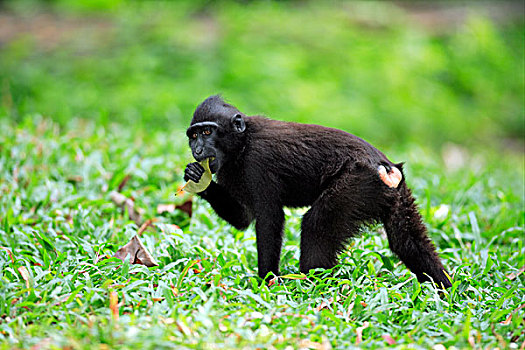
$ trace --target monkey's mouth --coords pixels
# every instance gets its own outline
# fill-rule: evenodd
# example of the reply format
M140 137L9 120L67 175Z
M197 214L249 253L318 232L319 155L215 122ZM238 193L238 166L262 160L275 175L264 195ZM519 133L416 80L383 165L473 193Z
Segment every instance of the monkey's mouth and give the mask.
M215 174L218 168L218 162L216 158L217 157L209 157L209 163L210 171Z

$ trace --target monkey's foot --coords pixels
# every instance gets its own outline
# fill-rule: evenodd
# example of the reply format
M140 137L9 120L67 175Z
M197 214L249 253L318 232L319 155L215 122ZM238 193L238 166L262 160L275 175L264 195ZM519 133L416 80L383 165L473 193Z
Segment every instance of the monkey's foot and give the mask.
M402 179L402 174L400 170L395 167L391 167L391 171L387 173L386 168L382 165L381 164L378 168L378 172L381 179L385 184L391 188L397 188Z

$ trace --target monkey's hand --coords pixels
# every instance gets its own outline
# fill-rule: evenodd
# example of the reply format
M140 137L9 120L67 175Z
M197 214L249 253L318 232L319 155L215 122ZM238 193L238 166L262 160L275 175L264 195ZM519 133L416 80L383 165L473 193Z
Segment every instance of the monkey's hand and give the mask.
M197 162L189 163L185 169L184 180L188 182L183 186L182 190L191 193L199 193L205 190L210 184L212 179L212 175L209 166L209 158L199 163Z
M186 181L190 181L190 180L196 183L198 183L200 180L205 171L205 169L197 162L192 162L194 163L189 163L186 167L184 175L184 180Z

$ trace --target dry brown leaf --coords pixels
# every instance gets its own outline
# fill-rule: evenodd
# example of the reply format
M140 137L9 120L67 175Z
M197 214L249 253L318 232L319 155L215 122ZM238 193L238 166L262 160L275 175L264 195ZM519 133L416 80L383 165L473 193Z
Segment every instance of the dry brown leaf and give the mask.
M159 204L157 207L157 214L161 214L166 212L170 213L174 211L176 208L175 204Z
M187 201L180 205L177 205L176 208L186 213L191 217L192 215L192 200L191 198L187 200Z
M359 345L362 342L363 338L362 334L364 330L365 329L369 327L369 322L367 321L365 321L361 327L357 327L356 331L357 335L357 336L356 340L355 345Z
M513 313L509 313L509 314L505 321L500 322L500 324L504 325L508 325L510 324L512 319Z
M26 267L25 266L21 266L17 268L17 269L20 274L22 278L25 282L26 286L26 288L30 288L30 284L29 282L30 276L28 271Z
M140 236L146 229L152 225L153 221L152 219L148 219L147 221L143 223L137 232L137 235Z
M7 252L13 264L15 261L12 251L5 247L1 247L0 245L0 249L1 249Z
M323 343L314 342L308 339L301 339L299 343L299 349L307 349L324 350L328 350L332 349L331 345L328 341L324 341Z
M388 334L383 334L382 337L389 345L393 345L397 342Z
M129 180L130 180L131 176L129 175L130 174L126 175L119 185L117 190L118 192L122 192L123 189Z
M83 181L83 177L79 175L71 175L73 176L69 176L67 179L68 182L76 183L77 182L81 182Z
M159 227L163 233L166 233L166 228L169 228L173 230L178 230L181 228L177 225L173 224L166 224L159 226Z
M470 346L474 349L476 348L475 340L473 336L472 335L468 336L468 339L467 339Z
M36 344L31 347L31 350L38 350L45 349L49 349L51 348L52 338L48 337L49 338L44 338L42 339Z
M517 277L524 272L525 272L525 266L521 268L517 273L513 272L505 276L510 280L514 280Z
M179 292L178 290L172 282L170 282L170 289L171 289L174 296L174 297L178 297L179 296Z
M333 304L334 302L334 298L332 297L330 298L329 298L327 302L323 301L322 300L321 304L314 308L313 310L318 312L323 309L328 308L329 304ZM340 297L338 297L337 300L338 302L340 299Z
M128 211L129 218L135 222L139 227L142 222L142 217L144 210L140 208L135 207L135 204L133 200L115 191L111 191L110 196L111 200L117 205Z
M111 291L109 297L109 306L114 320L118 320L119 316L118 296L117 292L113 291Z
M114 257L121 259L123 261L129 255L131 264L141 264L147 266L147 267L158 266L158 264L153 257L142 243L136 234L127 244L122 247L115 253Z
M511 312L508 316L505 321L500 322L500 324L505 325L509 325L511 322L513 315L520 310L525 307L525 304L523 304L516 309Z
M179 331L185 335L186 336L191 336L192 334L192 332L190 328L182 322L180 321L176 321L175 323Z

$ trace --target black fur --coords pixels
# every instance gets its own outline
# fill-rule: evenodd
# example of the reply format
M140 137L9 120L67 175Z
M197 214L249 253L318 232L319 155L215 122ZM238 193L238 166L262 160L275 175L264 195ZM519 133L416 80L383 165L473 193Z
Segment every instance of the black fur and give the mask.
M217 95L205 100L196 110L188 132L194 157L199 161L208 157L215 157L212 169L218 179L199 195L209 202L218 215L238 229L244 229L255 219L259 274L263 279L270 272L278 275L284 220L283 207L311 207L302 219L300 270L305 273L314 268L330 268L337 264L337 257L349 239L358 234L361 225L377 222L384 223L391 249L422 282L431 278L440 285L451 286L417 209L414 199L403 178L397 188L389 188L379 177L378 166L383 165L387 170L396 166L402 173L402 164L391 163L385 155L364 140L343 131L319 126L277 121L258 116L247 117L234 107L226 103ZM199 180L202 173L199 163L189 163L185 173L185 179ZM218 125L206 136L198 125L203 122L213 122ZM244 128L239 128L240 118ZM197 146L202 147L197 155Z

